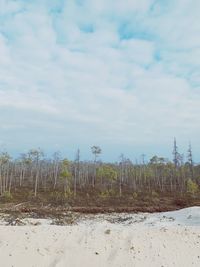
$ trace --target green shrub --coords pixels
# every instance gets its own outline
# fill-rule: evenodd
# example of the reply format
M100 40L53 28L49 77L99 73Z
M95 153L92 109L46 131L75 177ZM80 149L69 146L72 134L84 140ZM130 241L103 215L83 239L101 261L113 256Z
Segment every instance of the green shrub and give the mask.
M199 190L198 185L195 183L197 182L195 182L190 179L187 181L187 192L192 195L196 194Z
M100 196L100 197L107 198L105 197L115 196L116 194L114 190L112 189L109 190L108 188L107 190L103 191L101 191Z
M152 190L151 194L153 198L158 198L159 196L159 194L157 192L153 191Z
M3 194L3 198L4 196L5 200L9 200L13 199L13 197L11 193L7 191L6 190Z
M104 190L106 191L101 191L100 193L100 197L105 198L109 197L110 193L109 195L109 190Z

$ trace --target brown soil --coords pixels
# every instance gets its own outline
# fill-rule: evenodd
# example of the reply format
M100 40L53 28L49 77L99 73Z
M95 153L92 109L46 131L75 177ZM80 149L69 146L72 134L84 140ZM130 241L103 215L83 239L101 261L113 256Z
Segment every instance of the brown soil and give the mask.
M148 213L170 211L188 207L191 206L200 206L200 195L195 196L178 194L170 194L142 192L137 193L134 197L132 193L126 192L121 197L117 196L109 196L103 197L94 192L78 192L76 197L72 196L65 197L61 194L57 192L39 192L36 198L33 196L32 192L26 191L16 191L11 198L0 197L0 213L25 214L28 216L31 214L35 217L58 217L64 213L70 214L70 212L86 214L109 213L115 212L119 213L126 212L138 213L136 212L150 212Z

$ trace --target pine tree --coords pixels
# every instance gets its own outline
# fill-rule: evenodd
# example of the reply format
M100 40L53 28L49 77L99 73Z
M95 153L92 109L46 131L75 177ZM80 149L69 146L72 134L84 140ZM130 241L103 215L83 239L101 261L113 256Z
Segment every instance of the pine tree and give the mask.
M178 149L176 141L176 138L174 138L174 142L173 155L173 160L176 170L180 164L179 158L180 160L180 154L178 153Z

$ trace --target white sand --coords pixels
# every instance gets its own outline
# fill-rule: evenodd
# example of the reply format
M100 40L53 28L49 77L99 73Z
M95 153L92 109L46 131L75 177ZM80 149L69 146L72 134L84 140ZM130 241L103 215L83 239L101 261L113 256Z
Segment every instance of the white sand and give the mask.
M74 266L79 267L94 267L99 266L104 267L108 266L119 267L134 266L156 267L179 266L181 267L200 266L200 207L195 207L174 212L155 214L138 214L104 215L80 222L78 225L66 226L61 226L49 225L49 221L42 221L41 226L34 226L30 225L22 226L0 226L0 267L70 267ZM109 223L107 219L116 221L123 220L119 223Z

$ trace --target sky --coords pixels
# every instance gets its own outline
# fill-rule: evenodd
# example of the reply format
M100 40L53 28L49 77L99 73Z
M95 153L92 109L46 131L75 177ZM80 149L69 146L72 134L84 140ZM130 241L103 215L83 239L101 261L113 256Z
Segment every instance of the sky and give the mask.
M171 158L173 138L176 137L180 152L185 153L191 140L195 160L200 161L200 22L200 0L67 0L0 0L0 150L7 150L13 155L39 147L50 154L58 150L70 158L74 157L76 149L80 148L82 158L92 158L90 147L95 144L102 148L102 159L116 161L121 153L133 160L144 153L148 158L155 154Z

